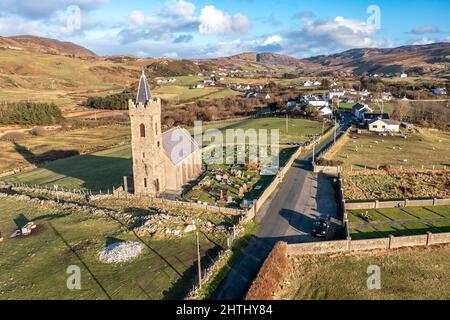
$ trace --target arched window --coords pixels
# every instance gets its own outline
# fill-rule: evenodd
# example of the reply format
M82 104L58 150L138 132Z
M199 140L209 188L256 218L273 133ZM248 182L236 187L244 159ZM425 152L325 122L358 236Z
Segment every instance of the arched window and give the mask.
M140 137L145 137L145 126L144 124L140 124Z

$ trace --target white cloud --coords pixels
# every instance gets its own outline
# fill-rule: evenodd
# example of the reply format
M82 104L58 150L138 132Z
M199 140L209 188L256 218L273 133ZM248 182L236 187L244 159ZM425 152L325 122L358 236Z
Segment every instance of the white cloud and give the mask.
M281 36L277 35L271 35L273 36L269 36L263 43L263 45L267 46L268 45L273 45L280 44L282 41L283 40Z
M426 37L423 37L423 38L419 40L414 42L413 45L425 45L435 43L435 41Z
M208 5L201 10L201 14L199 18L200 25L199 26L199 32L203 34L230 35L228 34L244 33L248 31L250 24L248 19L244 14L238 13L232 16L227 13L217 9L212 5Z
M194 14L195 10L195 6L193 3L186 1L182 0L176 1L173 0L166 3L165 8L161 11L161 15L170 16L183 16L190 15Z

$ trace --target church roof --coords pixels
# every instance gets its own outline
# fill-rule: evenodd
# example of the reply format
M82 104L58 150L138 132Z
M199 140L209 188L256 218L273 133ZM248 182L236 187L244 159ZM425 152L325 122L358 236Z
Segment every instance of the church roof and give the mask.
M144 70L142 70L142 74L140 78L139 83L136 100L136 105L142 102L145 106L147 103L151 98L151 93L148 84L147 79L145 75Z
M167 131L162 134L162 146L167 156L175 166L179 164L190 155L200 149L196 141L192 137L187 130L179 127L175 127Z

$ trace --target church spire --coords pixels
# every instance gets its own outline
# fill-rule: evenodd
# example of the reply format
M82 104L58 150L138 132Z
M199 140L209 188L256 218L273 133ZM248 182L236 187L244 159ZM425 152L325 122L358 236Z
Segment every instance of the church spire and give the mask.
M142 74L140 78L139 83L136 100L136 106L140 103L146 105L147 103L151 98L151 94L145 74L143 68L142 73Z

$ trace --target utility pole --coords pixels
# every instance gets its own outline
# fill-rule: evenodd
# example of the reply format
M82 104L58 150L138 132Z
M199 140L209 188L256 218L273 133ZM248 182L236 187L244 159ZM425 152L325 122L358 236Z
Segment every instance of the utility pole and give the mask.
M289 131L288 126L288 114L286 114L286 134L288 134L288 129Z
M312 164L314 167L315 161L315 141L313 144L312 160Z
M336 141L336 135L337 133L336 122L334 119L334 144Z
M324 125L325 119L323 119L322 124L322 136L324 133Z
M202 287L202 283L201 266L200 248L199 239L199 235L197 230L196 233L196 237L197 247L198 265L198 271L199 285L199 289L203 288Z

